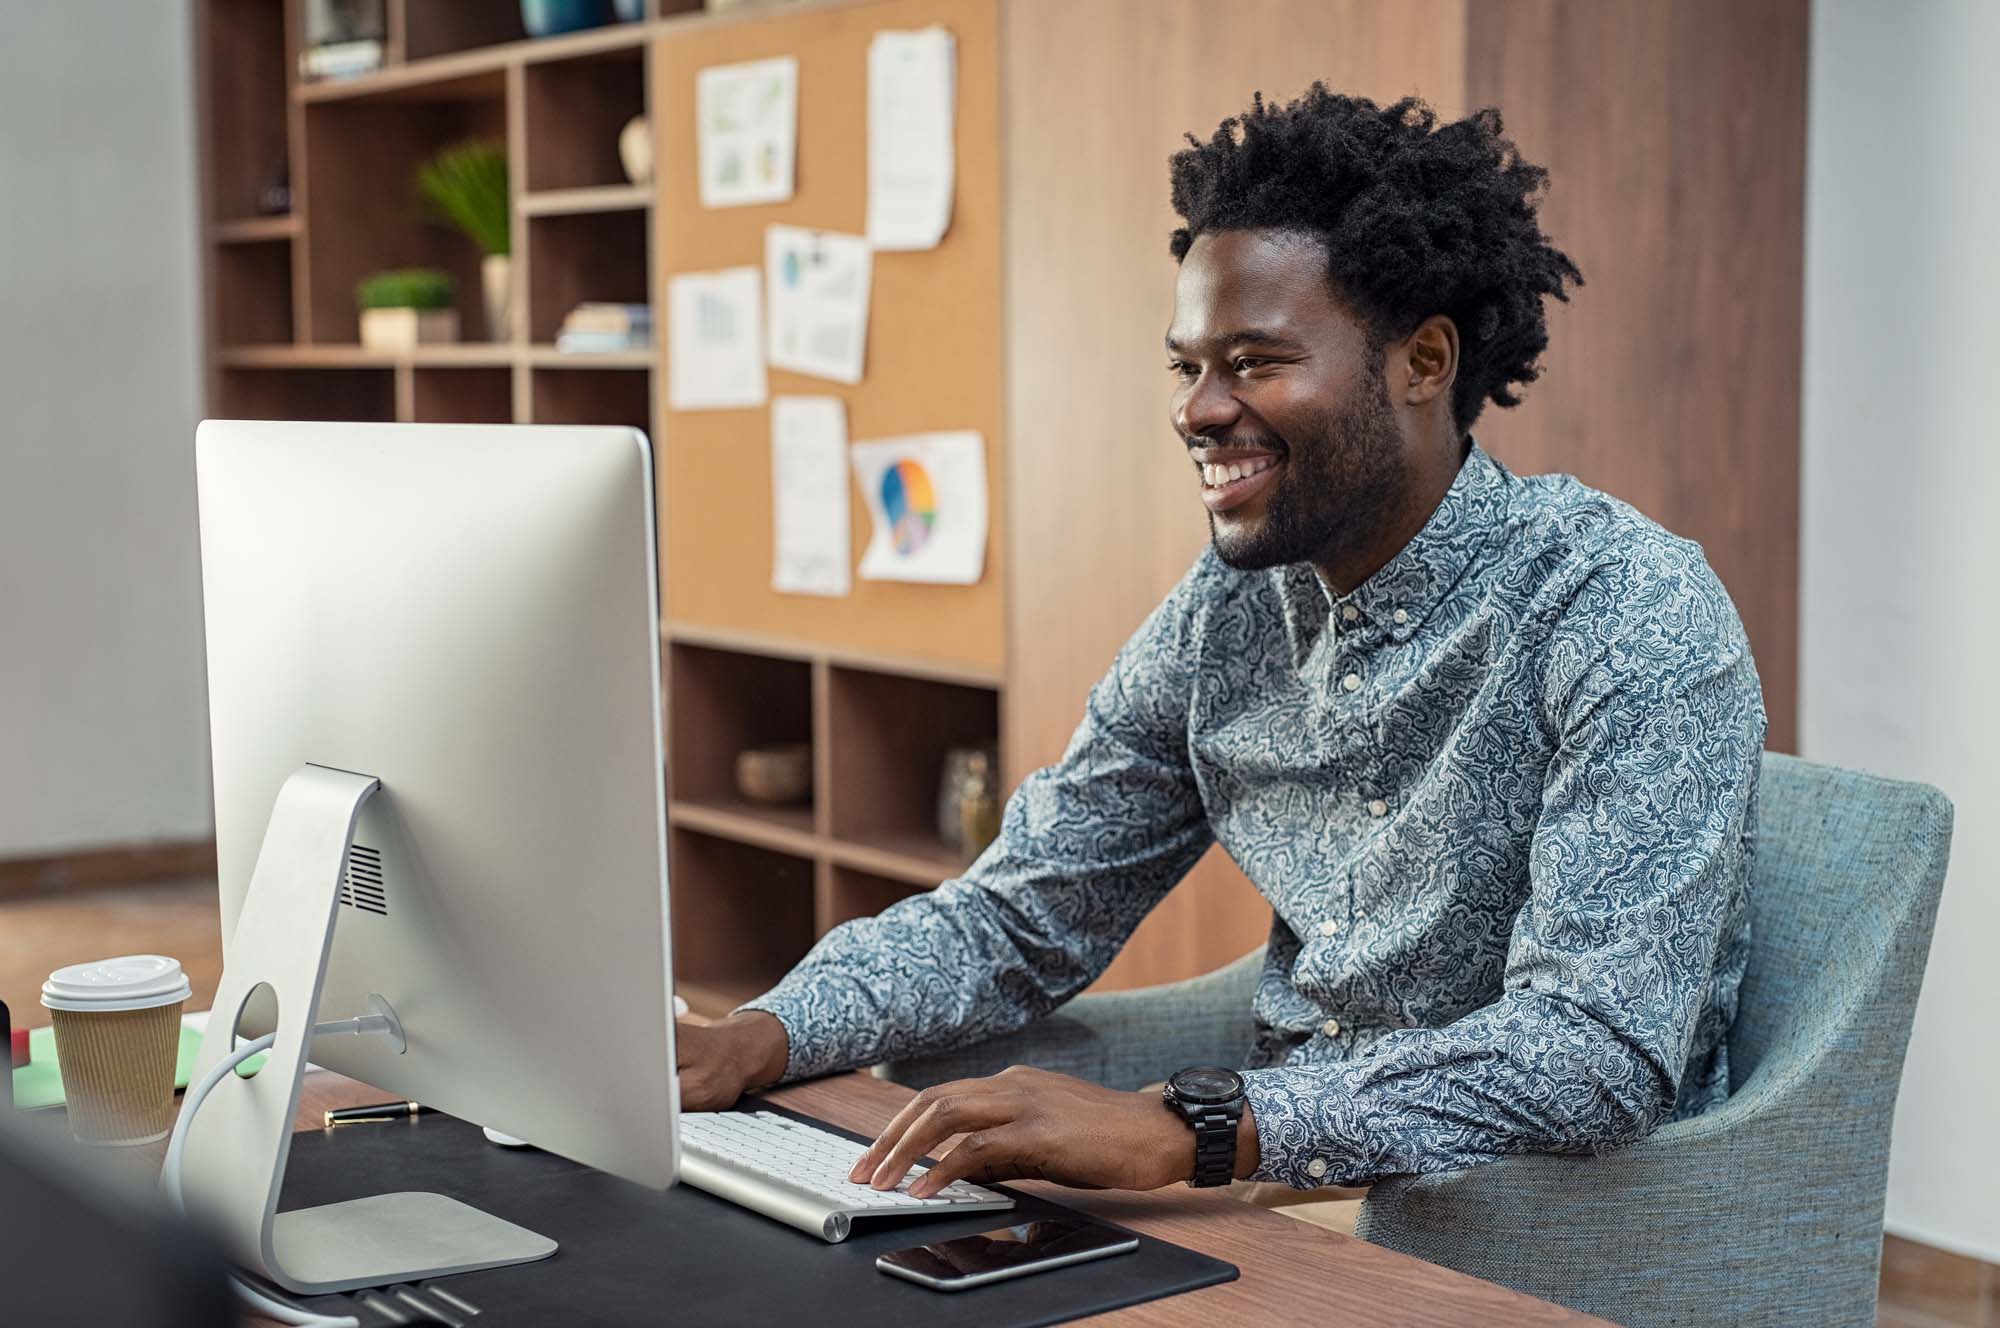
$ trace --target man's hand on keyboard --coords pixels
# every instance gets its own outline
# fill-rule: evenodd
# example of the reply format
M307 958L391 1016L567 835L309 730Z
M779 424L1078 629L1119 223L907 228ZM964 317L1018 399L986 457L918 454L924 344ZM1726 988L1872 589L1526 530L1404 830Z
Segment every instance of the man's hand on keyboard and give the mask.
M1170 1111L1157 1092L1122 1092L1052 1072L1017 1066L989 1078L956 1081L926 1089L907 1104L856 1165L849 1179L883 1189L898 1185L913 1164L957 1133L966 1136L908 1189L912 1197L926 1197L959 1178L982 1182L1032 1177L1085 1188L1150 1189L1189 1179L1194 1173L1194 1135L1189 1126ZM1254 1124L1249 1131L1252 1166L1255 1162Z
M687 1018L677 1020L676 1045L682 1111L724 1110L734 1105L745 1091L767 1087L782 1078L790 1050L784 1027L775 1017L760 1011L743 1011L716 1022Z

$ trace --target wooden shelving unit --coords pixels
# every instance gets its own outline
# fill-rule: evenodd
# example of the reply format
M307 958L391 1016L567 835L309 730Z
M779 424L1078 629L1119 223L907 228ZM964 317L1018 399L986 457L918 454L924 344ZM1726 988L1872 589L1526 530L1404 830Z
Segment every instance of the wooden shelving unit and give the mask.
M616 152L622 126L656 102L665 76L661 52L692 33L705 43L779 23L805 23L782 40L823 43L840 5L712 18L674 0L650 0L645 20L542 40L527 40L512 0L391 0L388 67L340 82L299 82L300 0L198 0L198 76L202 105L207 304L208 414L227 417L389 421L625 424L648 431L658 456L664 525L676 485L672 445L696 426L670 417L662 400L660 350L572 355L553 346L562 317L580 300L649 302L662 311L666 275L687 263L661 263L663 188L691 192L691 151L678 124L655 127L655 183L630 184ZM937 781L948 746L997 741L1002 677L994 651L985 664L854 645L804 619L768 631L674 619L676 593L663 575L670 846L678 987L697 1009L716 1014L764 990L832 926L938 884L962 867L935 832ZM510 162L515 320L508 340L486 340L476 251L458 234L423 222L413 194L416 167L443 147L474 136L505 142ZM408 265L440 266L457 277L463 342L384 356L361 348L352 288L368 272ZM817 776L814 797L797 807L758 807L734 791L733 760L742 746L781 739L811 743ZM282 170L295 210L258 216L263 187ZM716 215L759 255L766 215ZM904 588L891 613L921 613L925 598ZM768 486L741 488L737 502L768 508ZM896 295L879 301L876 328L894 327ZM907 4L878 26L909 26Z

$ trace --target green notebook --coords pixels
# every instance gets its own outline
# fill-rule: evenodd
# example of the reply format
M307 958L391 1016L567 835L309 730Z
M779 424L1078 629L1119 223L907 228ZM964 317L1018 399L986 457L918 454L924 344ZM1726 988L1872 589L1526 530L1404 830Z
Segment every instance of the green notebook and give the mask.
M31 1064L12 1070L16 1108L24 1110L61 1106L65 1100L52 1027L31 1029L29 1036ZM203 1031L183 1025L175 1070L175 1088L185 1088L203 1038ZM265 1056L260 1054L247 1059L240 1072L251 1073L261 1066Z

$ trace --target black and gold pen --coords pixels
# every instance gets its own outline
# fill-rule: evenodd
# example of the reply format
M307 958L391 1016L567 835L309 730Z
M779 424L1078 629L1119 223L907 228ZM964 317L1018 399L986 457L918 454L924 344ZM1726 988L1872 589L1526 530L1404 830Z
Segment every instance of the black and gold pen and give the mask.
M324 1113L325 1128L357 1123L394 1121L413 1117L428 1110L415 1101L398 1101L329 1110Z

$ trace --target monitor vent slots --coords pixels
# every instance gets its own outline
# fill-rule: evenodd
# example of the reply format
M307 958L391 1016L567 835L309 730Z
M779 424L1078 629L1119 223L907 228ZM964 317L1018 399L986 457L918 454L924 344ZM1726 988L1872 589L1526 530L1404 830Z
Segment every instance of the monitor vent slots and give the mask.
M350 847L340 891L340 904L384 916L388 913L380 851L357 843Z

